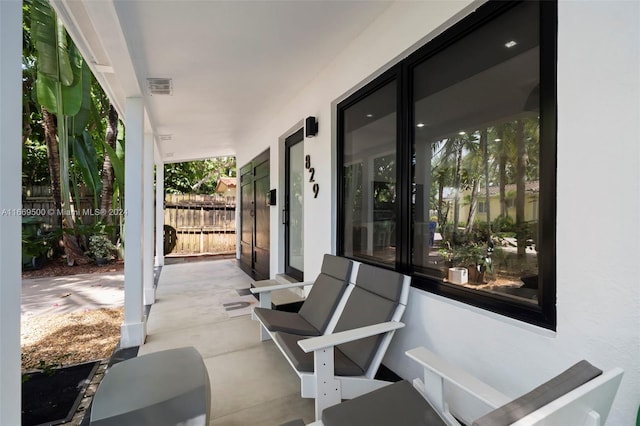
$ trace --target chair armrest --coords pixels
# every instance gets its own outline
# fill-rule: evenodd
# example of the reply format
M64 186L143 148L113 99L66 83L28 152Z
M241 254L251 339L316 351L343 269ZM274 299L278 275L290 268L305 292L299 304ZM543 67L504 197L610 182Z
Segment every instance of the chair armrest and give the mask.
M493 407L498 407L513 400L484 382L471 375L462 369L451 364L422 346L408 351L407 350L406 355L420 364L427 370L438 376L477 398L484 403Z
M279 290L294 288L302 287L314 284L313 280L307 282L303 282L280 284L273 285L261 287L256 287L250 288L251 294L257 294Z
M395 321L391 321L358 328L300 340L298 344L305 353L307 353L349 342L365 338L392 331L404 327L404 323Z

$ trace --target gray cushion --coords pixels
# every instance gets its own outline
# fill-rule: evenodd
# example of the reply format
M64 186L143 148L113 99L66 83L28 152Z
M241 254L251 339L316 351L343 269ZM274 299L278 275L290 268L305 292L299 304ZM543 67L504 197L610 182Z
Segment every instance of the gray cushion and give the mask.
M382 426L398 425L407 426L421 426L428 425L437 426L445 424L437 414L409 382L403 380L356 398L328 408L322 411L322 421L325 426L351 426L355 425Z
M256 315L267 329L273 332L281 331L302 336L317 336L323 334L347 286L351 274L352 262L347 259L325 254L323 260L322 271L315 281L310 292L298 313L290 313L261 308L255 308Z
M399 303L404 276L396 272L365 264L361 264L358 270L356 284L335 327L335 331L342 331L390 321ZM383 337L382 335L378 335L337 346L339 350L360 367L363 371L367 370L374 356Z
M345 258L336 256L329 254L325 254L323 258L323 262L321 268L321 273L340 279L347 281L349 280L351 273L352 266L352 262Z
M303 337L286 333L278 332L274 334L274 338L284 351L287 357L298 371L312 373L314 370L314 352L306 353L299 347L297 343ZM360 376L364 374L363 370L348 358L339 350L335 347L334 352L334 370L336 375L341 376Z
M368 291L393 301L399 301L401 293L404 276L397 272L365 264L361 264L359 267L355 285Z
M473 426L492 426L509 425L531 413L598 376L602 374L602 371L584 360L577 363L559 375L548 381L526 394L505 405L494 410L473 422Z
M310 292L298 313L310 324L323 334L347 286L346 278L340 279L321 273L315 281Z
M254 310L255 315L259 318L262 324L270 331L283 331L289 333L297 334L303 336L318 336L322 333L312 325L307 322L304 318L297 313L281 311L257 307Z
M387 299L366 291L359 287L355 287L351 293L349 298L335 327L335 331L342 331L382 323L390 320L398 304ZM378 348L382 335L378 335L339 345L336 347L359 366L363 371L367 370Z

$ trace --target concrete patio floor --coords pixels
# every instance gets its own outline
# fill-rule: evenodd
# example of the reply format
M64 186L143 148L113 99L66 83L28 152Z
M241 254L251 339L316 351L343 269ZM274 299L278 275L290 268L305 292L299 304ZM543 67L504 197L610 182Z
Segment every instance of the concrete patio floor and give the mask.
M142 355L166 349L188 346L194 346L204 358L211 384L211 426L252 425L278 425L296 418L303 418L306 424L314 421L314 400L300 398L300 383L298 377L273 343L259 341L259 326L248 314L233 316L235 312L226 310L222 304L246 294L253 280L236 266L236 259L217 260L171 264L163 267L158 283L155 303L152 307L147 322L147 339L137 355Z

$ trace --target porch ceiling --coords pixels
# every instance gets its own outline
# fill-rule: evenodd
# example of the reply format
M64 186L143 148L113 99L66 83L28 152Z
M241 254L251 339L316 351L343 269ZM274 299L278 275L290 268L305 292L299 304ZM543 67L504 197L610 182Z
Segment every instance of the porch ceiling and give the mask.
M147 115L146 132L154 134L163 161L172 162L235 154L239 144L246 143L243 138L259 129L308 83L353 39L390 5L393 1L331 1L321 0L265 1L85 0L50 0L99 81L122 116L126 97L144 97ZM146 78L171 78L173 82L173 95L149 95Z

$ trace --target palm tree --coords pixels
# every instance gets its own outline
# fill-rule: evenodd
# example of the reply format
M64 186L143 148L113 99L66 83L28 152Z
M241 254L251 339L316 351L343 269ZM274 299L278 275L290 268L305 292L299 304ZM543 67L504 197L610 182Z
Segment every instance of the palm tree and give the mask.
M114 191L114 172L111 157L108 152L105 152L102 170L102 185L100 211L100 221L108 225L111 220L111 216L107 214L112 202ZM109 105L105 143L115 151L118 132L118 114L113 105Z
M519 119L516 123L516 143L517 149L516 172L516 201L515 205L516 209L517 248L517 253L518 257L525 257L526 237L524 230L525 220L525 184L527 155L526 155L524 131L524 121Z
M463 177L463 154L467 153L475 154L478 148L477 138L464 132L461 132L452 138L444 139L440 142L441 146L440 150L439 159L440 164L453 163L452 172L452 185L454 189L453 240L457 238L458 227L460 218L460 197L463 186L471 187L473 183L466 172Z

